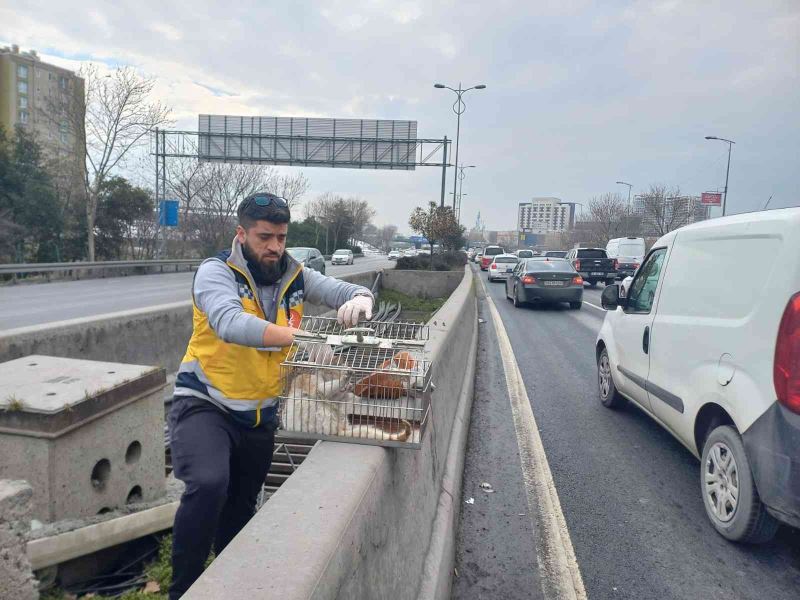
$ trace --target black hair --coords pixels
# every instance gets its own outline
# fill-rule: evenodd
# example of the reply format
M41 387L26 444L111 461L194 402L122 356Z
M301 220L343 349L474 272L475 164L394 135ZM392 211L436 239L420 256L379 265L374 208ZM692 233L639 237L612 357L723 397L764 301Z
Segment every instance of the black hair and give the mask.
M243 228L247 229L251 227L259 220L265 220L274 224L280 224L289 223L291 219L290 211L288 205L284 199L267 192L259 192L246 197L240 204L237 211L239 223ZM256 202L257 198L260 201L265 198L268 202L267 206Z

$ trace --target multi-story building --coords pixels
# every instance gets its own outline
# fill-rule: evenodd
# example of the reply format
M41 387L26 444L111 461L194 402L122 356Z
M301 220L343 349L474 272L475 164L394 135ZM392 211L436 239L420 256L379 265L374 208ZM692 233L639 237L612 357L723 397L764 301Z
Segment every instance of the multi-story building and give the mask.
M519 204L518 227L520 234L531 233L537 233L560 232L568 230L571 226L573 219L573 204L563 203L560 199L552 197L538 197Z
M84 110L84 80L71 71L42 61L35 50L21 52L17 44L10 47L0 47L0 123L8 135L19 125L32 134L42 149L45 159L56 159L80 170L83 166L85 143L82 127L75 126L83 120Z

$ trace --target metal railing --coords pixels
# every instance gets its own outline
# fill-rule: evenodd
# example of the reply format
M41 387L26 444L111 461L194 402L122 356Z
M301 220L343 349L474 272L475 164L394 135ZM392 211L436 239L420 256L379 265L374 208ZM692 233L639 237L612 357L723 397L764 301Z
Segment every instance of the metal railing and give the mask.
M0 264L0 275L21 275L64 272L83 270L96 270L126 268L142 268L172 266L198 266L204 259L161 259L157 260L98 261L92 262L37 263L22 263Z
M88 270L97 270L127 268L144 268L173 266L177 267L182 266L195 267L200 265L204 259L153 259L151 260L101 261L90 262L82 261L55 263L16 263L0 264L0 275L22 276L32 274L44 274ZM323 255L326 261L330 260L331 255ZM354 258L361 258L364 256L359 254Z

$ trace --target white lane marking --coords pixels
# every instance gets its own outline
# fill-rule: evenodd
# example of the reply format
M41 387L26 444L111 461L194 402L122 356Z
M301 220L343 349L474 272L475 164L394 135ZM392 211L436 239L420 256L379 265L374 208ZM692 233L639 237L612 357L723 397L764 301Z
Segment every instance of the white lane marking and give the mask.
M498 311L482 279L481 280L498 339L521 462L524 482L534 532L540 531L537 547L537 560L542 576L544 597L548 598L586 600L587 596L566 523L533 412L509 338Z
M592 307L603 312L606 312L606 310L600 306L594 304L587 301L583 300L583 303Z

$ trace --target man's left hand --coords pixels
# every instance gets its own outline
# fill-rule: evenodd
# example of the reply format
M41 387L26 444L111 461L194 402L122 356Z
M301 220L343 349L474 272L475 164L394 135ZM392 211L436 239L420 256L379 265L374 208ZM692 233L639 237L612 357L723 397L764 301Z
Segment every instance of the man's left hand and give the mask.
M338 309L337 318L338 322L346 327L354 327L359 322L362 313L367 320L372 318L373 299L369 296L364 295L360 295L353 298L344 304Z

